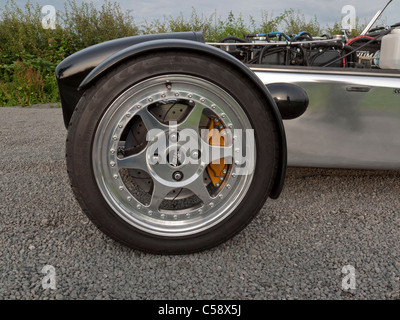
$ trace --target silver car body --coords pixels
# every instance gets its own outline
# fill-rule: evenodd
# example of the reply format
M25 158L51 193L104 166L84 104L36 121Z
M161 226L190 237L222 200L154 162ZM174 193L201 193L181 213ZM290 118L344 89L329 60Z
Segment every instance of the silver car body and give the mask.
M400 75L398 71L338 70L300 67L296 68L288 68L265 66L253 66L252 69L264 84L278 83L282 82L298 85L306 91L309 97L310 103L308 108L304 115L296 119L284 121L285 130L287 135L288 151L288 164L292 166L301 166L347 168L392 169L400 169Z

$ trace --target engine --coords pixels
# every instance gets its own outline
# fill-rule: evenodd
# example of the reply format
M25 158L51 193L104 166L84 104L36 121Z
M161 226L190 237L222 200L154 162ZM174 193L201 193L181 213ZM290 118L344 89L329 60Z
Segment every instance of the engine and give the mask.
M381 43L381 39L375 35L360 36L347 41L346 35L341 35L331 36L326 34L319 37L313 37L307 32L302 32L296 35L289 35L279 32L264 34L245 34L243 38L233 37L225 37L219 41L219 47L237 58L247 64L275 65L276 66L306 66L340 68L378 68Z

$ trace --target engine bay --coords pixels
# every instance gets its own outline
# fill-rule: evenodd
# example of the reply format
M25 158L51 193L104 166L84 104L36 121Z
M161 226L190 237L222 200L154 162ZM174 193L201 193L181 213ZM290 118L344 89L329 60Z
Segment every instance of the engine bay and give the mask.
M231 36L224 37L216 43L208 43L218 47L248 65L285 66L303 66L308 67L361 69L376 70L400 70L400 22L387 24L387 15L396 12L391 5L390 10L386 10L394 0L389 0L382 9L378 11L362 32L357 36L351 37L351 26L348 30L342 26L342 34L335 35L325 34L315 37L305 30L296 34L289 34L282 32L277 32L244 34L242 38Z
M287 34L280 32L274 32L266 34L245 34L243 38L233 37L225 37L215 44L221 49L236 57L244 63L251 65L299 66L339 68L380 69L380 57L383 37L392 33L400 23L389 28L377 29L373 30L365 35L361 35L350 39L345 35L336 35L332 36L327 34L318 37L314 37L306 31L296 34ZM396 34L399 42L400 44L400 34Z

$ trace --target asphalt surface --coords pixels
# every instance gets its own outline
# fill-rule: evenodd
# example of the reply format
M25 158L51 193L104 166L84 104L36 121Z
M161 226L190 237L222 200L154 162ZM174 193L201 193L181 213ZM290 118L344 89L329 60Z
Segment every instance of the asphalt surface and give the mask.
M400 171L337 170L289 168L284 192L278 200L269 200L255 220L238 236L216 248L200 253L181 256L163 256L147 254L130 249L110 239L97 230L83 213L74 198L69 185L64 158L66 131L63 125L61 108L0 108L0 299L231 299L399 299L400 273ZM342 273L343 266L353 266L355 278L349 278L353 274ZM54 267L47 275L41 271L47 265ZM347 285L355 285L352 290Z

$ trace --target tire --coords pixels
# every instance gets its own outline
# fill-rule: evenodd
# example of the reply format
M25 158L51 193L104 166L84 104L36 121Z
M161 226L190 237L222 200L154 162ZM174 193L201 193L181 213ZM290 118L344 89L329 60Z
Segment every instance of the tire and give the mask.
M200 53L169 50L137 57L116 67L105 75L84 93L75 110L69 125L66 149L67 153L67 167L73 191L84 212L101 231L121 243L142 251L161 254L186 254L211 248L231 238L247 226L260 210L270 193L278 166L278 137L272 114L258 89L244 75L227 64ZM210 142L208 133L215 132L221 144ZM214 172L219 168L220 182L215 183ZM243 140L235 135L243 130ZM195 141L194 146L183 141ZM173 127L168 127L168 122L173 121ZM246 156L240 156L246 147ZM237 141L243 141L248 138L241 146Z

